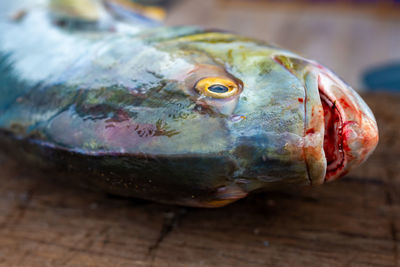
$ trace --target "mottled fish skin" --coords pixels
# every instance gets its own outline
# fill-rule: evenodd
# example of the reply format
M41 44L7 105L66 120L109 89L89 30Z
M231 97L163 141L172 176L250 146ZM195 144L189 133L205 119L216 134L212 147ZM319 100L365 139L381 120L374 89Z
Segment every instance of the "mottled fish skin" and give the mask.
M26 157L38 167L54 170L66 179L111 193L191 206L215 207L222 206L244 197L251 192L289 185L321 184L326 180L327 166L324 150L324 112L319 92L322 76L346 90L351 90L333 74L316 63L266 43L233 34L206 30L196 27L156 27L138 31L126 25L113 30L103 27L82 30L63 27L55 23L46 5L32 5L32 1L19 0L0 4L0 118L1 148L17 157ZM371 152L378 141L375 119L369 109L354 91L349 91L352 96L352 106L360 118L369 121L372 131L357 133L366 137L354 145L361 155L349 150L348 154L358 159L348 166L360 164ZM236 83L238 94L225 99L206 97L194 89L198 81L208 77L222 77ZM12 19L12 14L22 9L28 10L22 19ZM328 176L333 179L342 174ZM346 166L343 173L350 168Z

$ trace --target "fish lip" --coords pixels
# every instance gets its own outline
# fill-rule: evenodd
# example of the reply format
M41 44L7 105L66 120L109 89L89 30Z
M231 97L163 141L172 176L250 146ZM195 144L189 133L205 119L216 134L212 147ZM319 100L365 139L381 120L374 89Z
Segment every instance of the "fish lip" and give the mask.
M338 117L337 125L334 125L335 143L333 144L335 156L338 156L334 162L329 162L327 147L323 146L327 163L326 173L324 181L332 181L344 175L354 167L358 166L367 159L374 150L379 140L377 124L371 111L367 105L355 91L325 68L318 75L318 87L322 105L322 101L333 110L333 114ZM328 142L324 134L324 144ZM328 119L324 116L324 120Z

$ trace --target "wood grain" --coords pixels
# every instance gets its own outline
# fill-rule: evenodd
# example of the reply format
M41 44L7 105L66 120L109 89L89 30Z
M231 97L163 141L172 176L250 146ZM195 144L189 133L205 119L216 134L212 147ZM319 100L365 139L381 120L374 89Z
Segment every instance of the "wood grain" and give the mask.
M377 116L381 132L381 141L376 152L363 166L340 181L318 187L300 188L296 191L255 195L224 208L216 209L198 209L164 205L140 200L118 198L88 191L51 181L51 177L44 178L4 156L0 159L0 266L7 266L396 266L400 265L400 139L400 130L398 126L400 121L400 95L372 94L365 96Z

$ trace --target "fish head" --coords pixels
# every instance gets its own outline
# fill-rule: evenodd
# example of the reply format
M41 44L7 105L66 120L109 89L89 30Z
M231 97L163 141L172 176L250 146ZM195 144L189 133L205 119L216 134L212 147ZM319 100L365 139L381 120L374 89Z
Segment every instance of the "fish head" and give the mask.
M298 184L319 184L341 177L354 167L360 165L372 152L378 143L378 131L375 119L370 109L357 93L332 72L316 62L304 58L293 53L256 40L241 37L228 33L206 32L180 38L174 41L173 46L176 50L176 56L191 63L188 69L175 74L174 80L179 80L183 91L197 103L199 111L203 109L213 112L205 112L203 116L216 116L221 123L215 128L197 129L207 136L207 132L217 136L219 131L223 132L228 143L225 147L238 164L234 175L237 181L247 184L249 190L269 184L279 183ZM203 146L208 146L207 141L203 140Z

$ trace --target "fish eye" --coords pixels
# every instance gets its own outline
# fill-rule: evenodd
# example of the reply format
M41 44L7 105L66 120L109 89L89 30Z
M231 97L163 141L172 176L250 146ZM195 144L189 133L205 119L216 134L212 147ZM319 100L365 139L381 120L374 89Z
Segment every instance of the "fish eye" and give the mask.
M195 87L196 90L200 93L206 96L214 98L218 98L221 99L230 97L236 95L239 91L238 85L233 81L225 78L215 77L207 77L209 78L204 78L198 81Z

